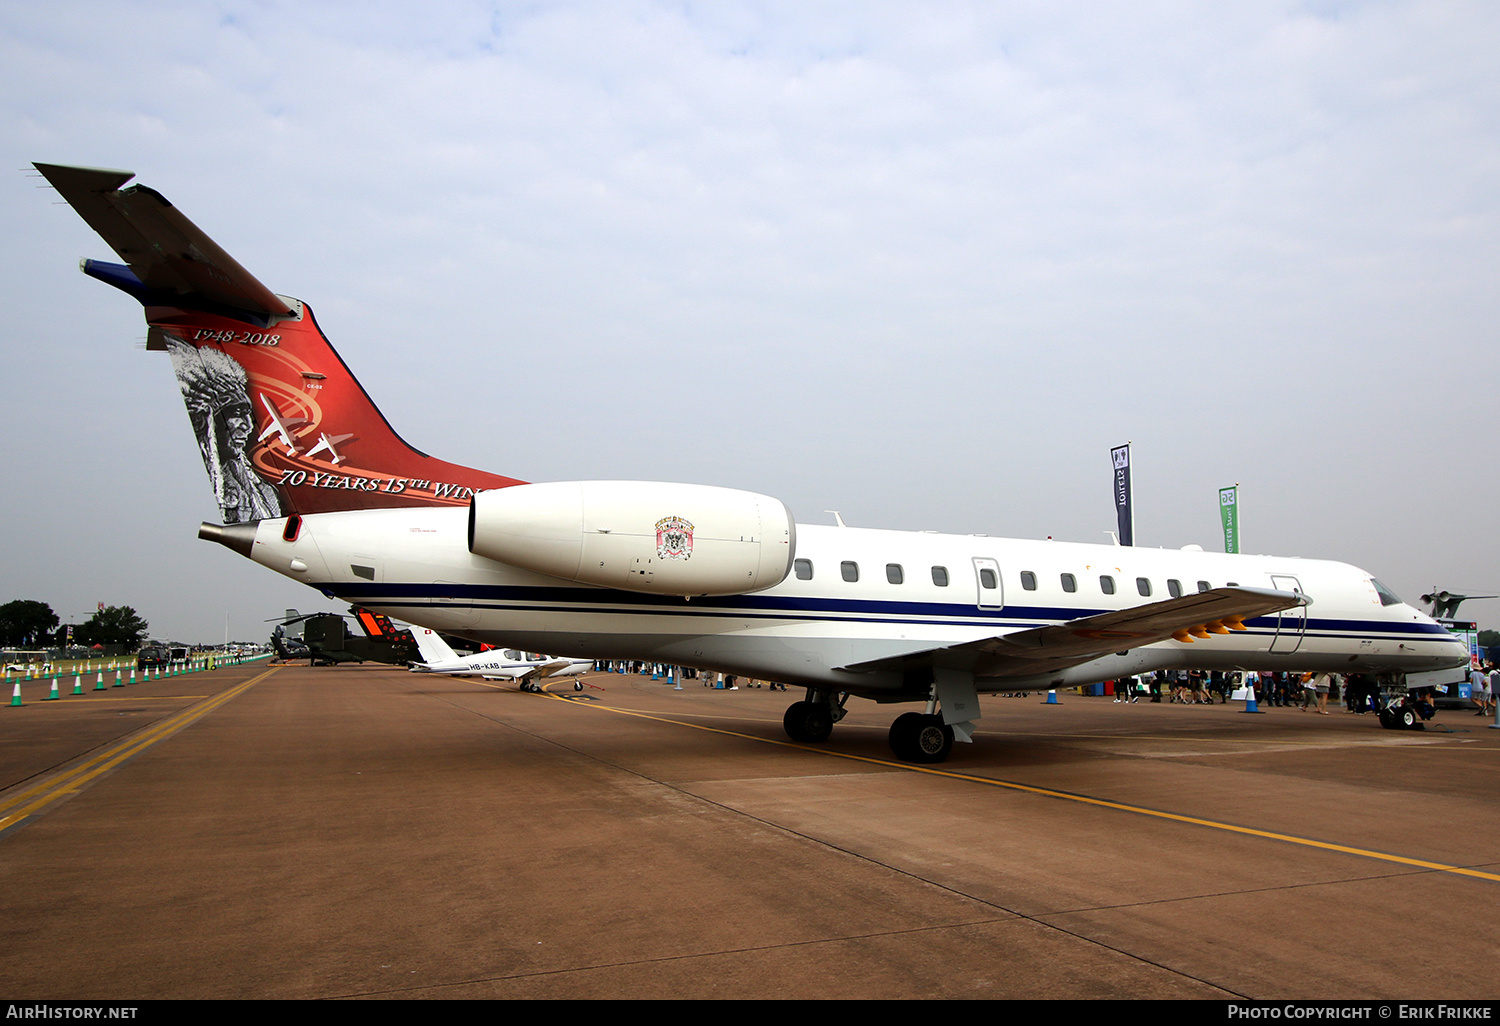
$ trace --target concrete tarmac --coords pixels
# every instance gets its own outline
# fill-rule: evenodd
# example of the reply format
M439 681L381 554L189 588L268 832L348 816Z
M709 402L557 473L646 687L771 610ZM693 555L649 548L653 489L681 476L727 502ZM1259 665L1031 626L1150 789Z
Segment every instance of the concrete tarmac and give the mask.
M566 682L547 695L386 667L274 668L257 663L44 703L39 690L0 717L0 997L23 999L276 998L932 998L1493 999L1500 938L1500 733L1469 713L1441 712L1426 732L1382 731L1371 717L1275 709L1256 717L1231 706L1121 705L1105 699L986 698L978 739L937 768L910 767L891 760L885 730L902 708L855 700L828 744L802 747L784 738L780 716L798 691L673 689L639 676L592 674L580 701Z

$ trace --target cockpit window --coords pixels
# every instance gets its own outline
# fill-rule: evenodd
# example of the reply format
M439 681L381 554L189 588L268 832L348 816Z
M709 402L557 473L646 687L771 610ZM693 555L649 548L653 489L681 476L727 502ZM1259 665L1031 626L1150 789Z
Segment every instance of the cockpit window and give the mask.
M1402 604L1402 600L1392 592L1378 580L1372 579L1371 583L1375 589L1380 599L1382 606L1390 606L1398 604Z

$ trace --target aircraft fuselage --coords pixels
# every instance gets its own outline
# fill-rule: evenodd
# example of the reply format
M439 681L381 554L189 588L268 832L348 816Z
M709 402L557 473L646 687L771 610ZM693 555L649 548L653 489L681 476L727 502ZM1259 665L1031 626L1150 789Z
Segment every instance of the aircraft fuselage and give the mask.
M578 657L639 659L701 667L879 697L909 697L911 688L900 672L842 670L853 664L970 642L1225 585L1301 592L1310 605L1245 621L1246 632L1132 648L1056 672L977 679L980 691L1042 689L1094 682L1162 668L1326 670L1335 672L1408 673L1452 666L1468 657L1461 642L1419 611L1382 593L1364 570L1333 561L805 525L796 525L796 570L778 585L752 594L689 598L628 592L546 577L472 554L467 550L462 509L410 508L305 515L294 541L284 540L285 520L265 520L256 527L251 559L340 599L481 642Z

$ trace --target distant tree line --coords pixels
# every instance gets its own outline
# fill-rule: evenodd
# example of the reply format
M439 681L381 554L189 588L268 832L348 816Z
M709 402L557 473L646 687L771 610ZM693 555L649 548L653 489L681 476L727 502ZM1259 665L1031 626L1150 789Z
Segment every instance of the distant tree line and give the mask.
M35 648L67 644L66 629L48 604L35 600L15 600L0 606L0 645L13 648ZM98 609L85 623L74 626L72 643L89 646L117 644L125 646L126 650L137 648L146 635L149 624L130 606L108 606Z
M33 600L15 600L0 606L0 643L8 647L32 648L55 642L59 619L48 604Z

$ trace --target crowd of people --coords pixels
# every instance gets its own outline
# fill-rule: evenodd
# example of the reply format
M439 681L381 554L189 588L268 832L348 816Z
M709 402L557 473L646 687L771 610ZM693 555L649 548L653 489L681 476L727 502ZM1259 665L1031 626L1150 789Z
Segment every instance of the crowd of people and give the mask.
M1192 670L1165 670L1115 681L1115 703L1129 703L1144 700L1155 703L1210 704L1227 702L1237 690L1253 687L1257 703L1275 707L1296 707L1327 715L1329 702L1342 703L1349 713L1379 712L1382 692L1381 682L1375 675L1276 671L1212 671ZM1475 668L1470 675L1470 692L1480 716L1495 714L1495 696L1500 694L1500 669L1488 662L1481 668Z

